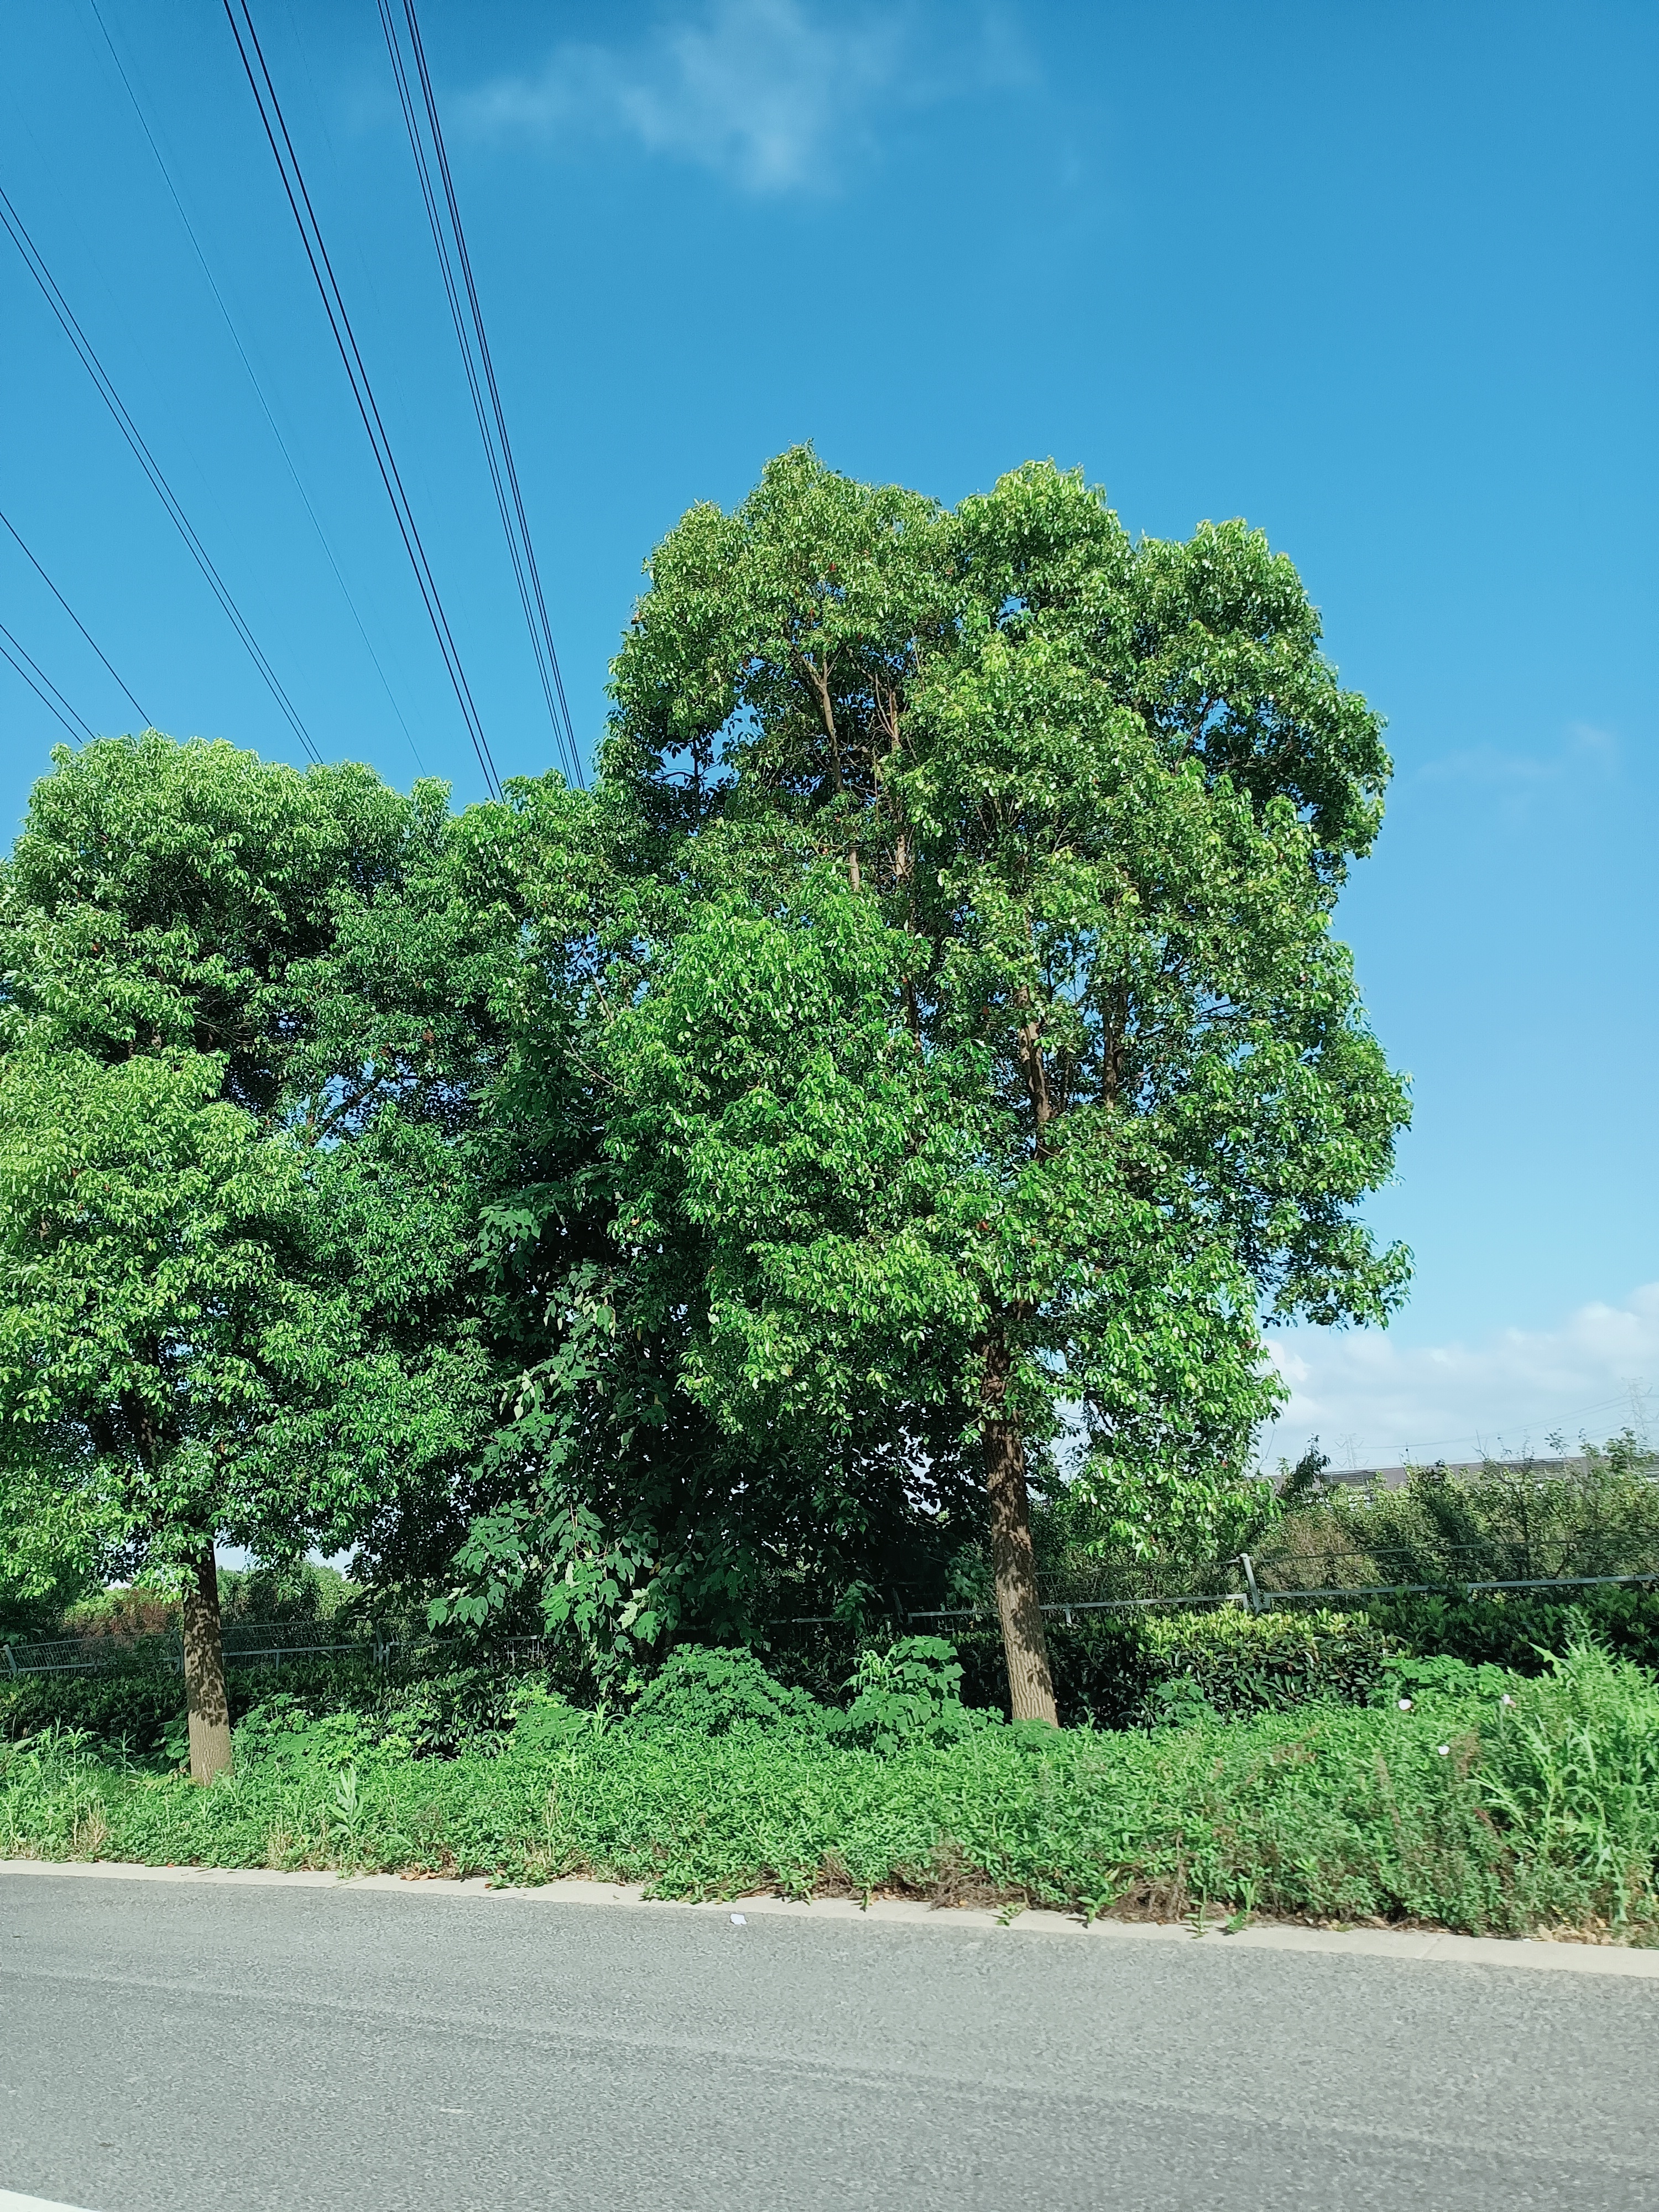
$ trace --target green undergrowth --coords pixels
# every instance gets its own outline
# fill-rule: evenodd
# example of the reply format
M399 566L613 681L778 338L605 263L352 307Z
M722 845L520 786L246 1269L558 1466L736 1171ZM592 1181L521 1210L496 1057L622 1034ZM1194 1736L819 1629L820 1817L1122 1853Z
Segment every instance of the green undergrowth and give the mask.
M1258 1615L1226 1606L1215 1610L1124 1615L1085 1614L1050 1623L1050 1652L1063 1720L1108 1729L1154 1725L1204 1705L1221 1715L1239 1717L1322 1699L1362 1703L1376 1695L1391 1656L1407 1646L1364 1617L1325 1611ZM422 1656L377 1667L368 1655L285 1662L279 1675L268 1667L232 1666L228 1684L234 1720L277 1693L295 1698L309 1710L337 1709L401 1729L421 1752L446 1755L481 1746L511 1725L510 1684L483 1650L472 1656L435 1646ZM155 1755L183 1741L182 1677L161 1654L140 1647L131 1659L98 1673L0 1676L0 1735L16 1737L57 1726L77 1729L138 1755ZM792 1682L789 1696L835 1702L872 1669L871 1689L889 1660L848 1638L841 1649L770 1654L773 1673ZM990 1626L963 1636L949 1662L963 1705L994 1708L1006 1679L1000 1635ZM557 1684L573 1697L584 1686L579 1668ZM910 1638L901 1649L922 1649L937 1639ZM645 1703L665 1692L647 1688ZM884 1694L906 1693L894 1682Z
M377 1667L368 1655L285 1664L279 1674L267 1666L231 1666L227 1677L230 1715L236 1724L264 1707L349 1713L379 1733L400 1733L417 1756L451 1757L465 1749L495 1747L511 1728L516 1711L514 1679L500 1667L483 1662ZM186 1741L183 1679L177 1669L141 1656L97 1673L0 1676L0 1739L36 1736L55 1730L73 1733L137 1763L181 1759Z
M1659 1670L1659 1592L1618 1589L1587 1592L1575 1607L1520 1598L1399 1600L1364 1612L1298 1609L1253 1614L1238 1607L1049 1617L1049 1652L1063 1722L1103 1729L1154 1726L1205 1705L1220 1716L1240 1718L1314 1702L1370 1703L1400 1657L1448 1656L1534 1676L1584 1632L1620 1656ZM377 1665L370 1650L329 1657L289 1656L281 1666L233 1664L228 1680L234 1721L277 1693L295 1697L310 1711L340 1709L403 1729L424 1756L487 1747L512 1725L511 1657L458 1640L418 1646ZM183 1741L183 1679L168 1656L140 1644L122 1662L92 1674L0 1674L0 1738L37 1735L54 1726L78 1730L136 1756L157 1756ZM765 1649L772 1674L826 1705L844 1700L849 1674L870 1658L857 1633L813 1630L817 1644L775 1642ZM963 1705L994 1708L1005 1692L1000 1635L989 1623L966 1627L955 1639ZM592 1701L593 1679L574 1651L550 1680L574 1702Z
M1177 1916L1199 1909L1349 1922L1422 1922L1481 1934L1553 1930L1626 1942L1659 1941L1659 1688L1646 1672L1585 1641L1534 1680L1447 1660L1394 1661L1372 1704L1322 1702L1229 1719L1197 1698L1168 1725L1115 1732L1006 1723L957 1702L950 1647L915 1638L866 1665L845 1711L830 1711L772 1680L746 1653L682 1653L627 1712L584 1711L528 1680L514 1686L508 1730L449 1758L421 1754L408 1729L279 1696L253 1710L238 1727L236 1772L205 1790L58 1728L0 1747L0 1855L472 1876L530 1884L574 1874L644 1884L663 1897L733 1897L763 1889Z

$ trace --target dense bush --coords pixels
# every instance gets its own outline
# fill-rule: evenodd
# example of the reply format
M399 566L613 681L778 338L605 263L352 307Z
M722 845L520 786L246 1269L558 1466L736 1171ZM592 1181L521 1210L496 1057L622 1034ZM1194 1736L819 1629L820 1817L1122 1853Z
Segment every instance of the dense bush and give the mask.
M1567 1461L1488 1461L1469 1474L1438 1467L1418 1469L1400 1490L1334 1482L1316 1443L1295 1469L1283 1469L1277 1490L1265 1481L1243 1486L1224 1546L1214 1554L1165 1546L1126 1552L1074 1487L1034 1499L1032 1517L1045 1596L1060 1605L1116 1599L1189 1600L1241 1592L1240 1552L1249 1552L1263 1590L1350 1589L1376 1583L1420 1583L1455 1587L1469 1582L1659 1573L1659 1459L1629 1432ZM986 1601L989 1586L983 1561L969 1544L951 1567L961 1596L914 1597L915 1605ZM1357 1597L1328 1601L1351 1611L1368 1602Z
M1583 1644L1540 1677L1504 1687L1449 1665L1409 1704L1328 1705L1115 1735L977 1721L953 1741L900 1741L884 1752L854 1747L811 1724L639 1729L528 1692L501 1755L418 1759L352 1716L243 1728L245 1756L234 1775L205 1790L53 1734L0 1747L0 1854L476 1875L533 1882L576 1872L643 1883L668 1896L901 1891L946 1903L982 1899L1169 1914L1208 1906L1334 1919L1423 1920L1483 1933L1556 1929L1659 1940L1659 1690L1644 1672Z
M818 1706L805 1690L784 1687L747 1650L684 1646L672 1653L637 1698L634 1710L635 1723L643 1730L682 1729L708 1735L722 1735L737 1727L771 1728L822 1718Z
M289 1690L270 1692L246 1712L233 1731L236 1753L249 1762L275 1757L292 1764L318 1758L338 1765L371 1751L415 1759L499 1755L528 1706L549 1703L546 1686L532 1678L506 1675L474 1667L458 1668L415 1681L371 1680L362 1686L372 1692L351 1705Z
M413 1756L452 1756L463 1749L497 1746L514 1724L520 1670L498 1663L458 1664L449 1654L419 1654L377 1664L367 1649L362 1655L285 1661L279 1672L265 1665L230 1667L226 1686L234 1728L263 1706L299 1715L307 1722L331 1713L355 1716L373 1731L404 1740ZM164 1656L139 1652L97 1672L0 1676L0 1739L17 1739L57 1727L85 1734L137 1758L174 1758L185 1740L183 1677Z
M139 1651L120 1663L94 1672L0 1675L0 1739L27 1737L53 1728L71 1729L137 1755L161 1753L171 1728L184 1728L184 1686L181 1674L161 1653ZM241 1686L232 1675L233 1700Z
M965 1708L960 1697L963 1674L953 1646L935 1636L913 1636L899 1640L888 1652L867 1651L862 1656L848 1687L854 1692L850 1705L829 1721L830 1731L835 1741L887 1754L909 1744L942 1744L955 1741L994 1718L988 1712Z
M1323 1697L1364 1700L1372 1694L1390 1638L1364 1618L1324 1613L1254 1616L1233 1607L1170 1615L1079 1615L1075 1626L1054 1626L1049 1641L1063 1720L1113 1729L1178 1718L1200 1703L1223 1716L1282 1708ZM934 1637L908 1637L888 1650L819 1651L807 1685L781 1680L750 1651L685 1645L674 1651L641 1690L633 1708L637 1726L718 1733L740 1723L765 1727L812 1719L858 1745L918 1736L940 1741L963 1731L964 1708L995 1713L1003 1686L1000 1642L988 1627L951 1644ZM370 1657L285 1661L279 1675L264 1667L233 1667L228 1674L233 1723L278 1691L309 1717L341 1710L407 1736L417 1757L497 1742L512 1725L516 1670L487 1660L460 1666L440 1647L379 1667ZM91 1674L27 1675L0 1686L0 1735L27 1735L54 1723L84 1730L137 1754L160 1755L182 1729L182 1680L155 1655ZM563 1680L551 1686L573 1695L580 1686ZM851 1694L850 1710L836 1716L839 1699Z
M1232 1607L1204 1613L1186 1613L1146 1618L1139 1630L1152 1680L1135 1717L1152 1720L1175 1698L1195 1691L1217 1713L1226 1716L1285 1709L1316 1699L1369 1703L1380 1688L1391 1643L1381 1629L1363 1617L1328 1612L1252 1614Z
M1489 1662L1528 1675L1543 1672L1550 1657L1563 1655L1577 1635L1589 1634L1623 1657L1651 1669L1659 1669L1659 1588L1626 1586L1580 1590L1553 1597L1542 1593L1511 1592L1470 1597L1430 1595L1367 1601L1364 1612L1396 1644L1422 1656L1443 1653L1473 1663Z
M1237 1606L1169 1613L1083 1613L1048 1624L1050 1657L1063 1721L1105 1728L1145 1725L1182 1717L1201 1703L1222 1716L1287 1708L1316 1698L1344 1698L1364 1703L1376 1692L1383 1659L1399 1641L1365 1616L1323 1611L1253 1614ZM1001 1653L994 1632L985 1630L959 1638L969 1703L991 1703L998 1683Z
M1174 1723L1205 1713L1236 1717L1328 1699L1364 1704L1375 1698L1397 1659L1449 1658L1536 1676L1579 1635L1591 1634L1617 1655L1659 1670L1659 1591L1614 1589L1588 1593L1576 1607L1515 1595L1492 1599L1426 1598L1374 1603L1364 1613L1291 1612L1250 1614L1237 1606L1162 1613L1082 1614L1049 1623L1051 1655L1063 1721L1105 1729ZM817 1725L863 1747L913 1735L945 1741L999 1706L1004 1680L1000 1639L989 1623L951 1643L911 1637L885 1653L821 1639L805 1668L787 1650L769 1666L748 1650L682 1645L650 1679L632 1706L636 1727L718 1734L734 1726ZM309 1720L337 1711L356 1715L377 1735L402 1738L416 1758L498 1747L512 1728L524 1692L520 1669L483 1652L465 1665L439 1645L377 1666L370 1657L285 1661L279 1674L264 1666L233 1667L228 1677L234 1723L278 1693ZM137 1758L171 1759L183 1741L182 1684L178 1672L154 1656L93 1674L0 1677L0 1737L27 1736L55 1725L82 1730ZM541 1675L543 1687L577 1698L582 1681Z

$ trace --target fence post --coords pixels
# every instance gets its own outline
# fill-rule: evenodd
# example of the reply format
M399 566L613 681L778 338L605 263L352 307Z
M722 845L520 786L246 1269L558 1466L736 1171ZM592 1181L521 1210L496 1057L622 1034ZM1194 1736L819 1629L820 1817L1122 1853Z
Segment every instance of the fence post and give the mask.
M1259 1614L1263 1609L1261 1595L1255 1579L1252 1560L1249 1553L1240 1553L1239 1558L1246 1584L1249 1607L1253 1614Z
M11 1643L8 1641L4 1645L4 1649L9 1673L15 1677L18 1670Z

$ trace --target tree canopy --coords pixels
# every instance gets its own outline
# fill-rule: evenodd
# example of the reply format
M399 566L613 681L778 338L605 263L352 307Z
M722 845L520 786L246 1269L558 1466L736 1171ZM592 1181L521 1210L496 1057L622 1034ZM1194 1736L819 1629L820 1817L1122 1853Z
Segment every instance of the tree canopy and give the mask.
M9 1460L51 1468L108 1572L171 1568L185 1576L194 1763L204 1772L228 1759L217 1653L215 1541L277 1559L353 1542L396 1498L442 1485L487 1430L495 1380L479 1330L453 1298L471 1261L470 1215L453 1069L436 1070L437 1022L454 1027L456 962L433 976L419 881L450 833L441 794L401 799L363 769L290 771L221 744L177 746L152 734L60 754L57 773L38 786L4 884L8 961L0 1094L0 1409Z
M632 1666L680 1636L748 1632L781 1598L842 1610L979 1547L990 1562L1016 1714L1054 1717L1030 1522L1030 1483L1069 1482L1118 1547L1218 1541L1279 1392L1262 1321L1377 1322L1404 1292L1407 1255L1374 1246L1357 1209L1389 1174L1407 1097L1368 1026L1333 914L1348 870L1376 838L1389 768L1377 716L1336 678L1295 568L1243 523L1204 524L1186 544L1133 539L1082 477L1030 464L957 507L842 477L797 448L732 512L694 507L661 544L612 672L612 715L592 793L544 777L454 817L437 786L402 797L353 766L295 773L228 748L147 737L65 752L36 792L3 886L7 979L0 1013L0 1249L9 1273L0 1402L9 1464L57 1465L108 1561L210 1564L216 1537L272 1557L355 1542L368 1571L433 1585L437 1615L481 1624L532 1601L604 1671Z
M1376 1252L1352 1209L1387 1174L1406 1103L1362 1017L1347 956L1329 930L1335 888L1376 832L1387 764L1376 719L1319 657L1317 622L1288 563L1243 526L1202 530L1188 547L1135 546L1080 479L1030 466L956 511L848 483L801 451L782 457L734 516L696 508L665 544L617 667L610 769L723 859L732 889L700 911L613 1024L629 1107L609 1143L645 1192L644 1237L680 1217L707 1239L708 1304L686 1376L729 1424L812 1417L850 1435L861 1393L946 1407L981 1436L1015 1709L1053 1714L1025 1521L1025 1442L1056 1437L1073 1407L1087 1425L1089 1470L1121 1534L1212 1512L1276 1397L1256 1316L1381 1319L1404 1284L1404 1254Z

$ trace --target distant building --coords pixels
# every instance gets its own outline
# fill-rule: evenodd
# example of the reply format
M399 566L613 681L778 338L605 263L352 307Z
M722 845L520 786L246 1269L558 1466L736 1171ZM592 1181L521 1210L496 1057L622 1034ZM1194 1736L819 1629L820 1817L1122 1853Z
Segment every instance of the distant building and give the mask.
M1526 1471L1535 1476L1571 1477L1585 1473L1590 1462L1583 1456L1536 1458L1522 1455L1466 1462L1424 1462L1413 1464L1349 1469L1329 1464L1323 1469L1322 1478L1325 1484L1398 1489L1404 1486L1412 1474L1437 1472L1453 1480L1478 1478L1489 1469Z

